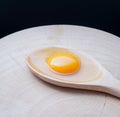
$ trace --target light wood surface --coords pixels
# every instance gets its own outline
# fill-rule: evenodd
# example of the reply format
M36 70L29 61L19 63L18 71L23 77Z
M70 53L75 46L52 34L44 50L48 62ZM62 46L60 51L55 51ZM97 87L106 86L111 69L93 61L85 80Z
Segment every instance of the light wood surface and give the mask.
M36 77L31 73L27 67L25 62L25 58L28 54L37 49L50 46L54 46L67 47L75 49L84 51L91 55L101 63L107 70L111 72L116 79L120 80L120 51L119 53L120 45L120 38L108 33L94 29L83 27L78 26L60 25L50 26L38 27L25 30L7 36L0 40L0 117L120 117L120 99L110 95L103 93L91 91L78 90L76 89L63 88L46 83Z

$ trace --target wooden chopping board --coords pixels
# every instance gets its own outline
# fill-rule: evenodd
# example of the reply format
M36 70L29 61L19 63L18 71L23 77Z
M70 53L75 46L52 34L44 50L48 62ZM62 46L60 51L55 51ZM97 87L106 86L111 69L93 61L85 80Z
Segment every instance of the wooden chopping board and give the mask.
M7 36L0 40L0 117L120 117L120 99L117 98L108 94L98 92L81 90L60 87L52 85L42 81L33 75L29 70L26 65L25 60L26 55L27 55L34 50L50 46L66 47L78 50L82 50L91 55L96 59L107 69L112 73L114 77L120 80L120 38L109 33L94 29L85 27L78 26L64 25L53 25L49 26L44 26L32 28L20 31L13 34Z

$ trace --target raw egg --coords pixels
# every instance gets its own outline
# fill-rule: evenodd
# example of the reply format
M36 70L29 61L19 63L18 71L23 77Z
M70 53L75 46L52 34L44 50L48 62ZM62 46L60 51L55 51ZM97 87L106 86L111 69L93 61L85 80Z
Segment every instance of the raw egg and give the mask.
M57 47L49 47L47 48L41 49L34 52L30 54L27 58L28 64L29 62L29 67L31 68L34 73L38 72L36 75L40 74L39 75L48 77L60 80L61 81L71 82L75 82L79 83L91 81L98 79L101 77L102 73L101 67L99 67L99 66L95 60L94 60L88 55L83 52L79 51L77 51L70 49L63 48Z

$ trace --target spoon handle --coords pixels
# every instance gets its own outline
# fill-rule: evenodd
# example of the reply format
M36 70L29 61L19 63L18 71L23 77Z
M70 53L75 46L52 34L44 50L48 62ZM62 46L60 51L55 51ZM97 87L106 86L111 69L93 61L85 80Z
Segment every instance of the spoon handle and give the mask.
M120 80L119 80L115 78L110 74L107 75L103 78L99 81L101 82L98 82L97 86L98 84L98 88L96 90L108 93L117 97L120 98Z
M111 94L119 98L120 98L120 81L114 78L113 80L113 78L108 81L110 82L106 82L104 86L103 87L104 92Z

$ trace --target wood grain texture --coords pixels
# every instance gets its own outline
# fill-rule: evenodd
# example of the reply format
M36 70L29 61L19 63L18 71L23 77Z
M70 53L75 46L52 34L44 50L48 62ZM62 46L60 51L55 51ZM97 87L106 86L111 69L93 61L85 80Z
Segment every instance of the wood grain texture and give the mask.
M114 77L120 80L120 71L119 73L120 67L120 51L119 53L120 45L120 39L114 35L101 31L94 29L83 27L78 26L60 25L50 26L38 27L25 30L17 32L8 36L7 36L0 40L0 100L0 117L49 117L68 117L66 116L73 117L120 117L120 100L110 95L103 93L65 88L58 87L44 82L40 80L31 73L27 67L25 61L25 57L32 51L43 47L54 46L66 47L70 48L84 51L92 56L96 59L107 69L111 72Z

